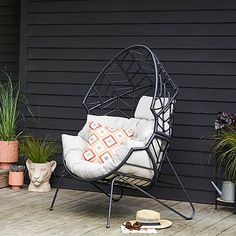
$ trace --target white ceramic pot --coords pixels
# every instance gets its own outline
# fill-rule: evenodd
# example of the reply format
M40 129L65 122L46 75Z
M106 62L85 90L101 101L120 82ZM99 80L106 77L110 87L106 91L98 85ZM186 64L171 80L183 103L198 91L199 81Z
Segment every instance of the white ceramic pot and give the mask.
M51 188L49 181L52 173L56 167L56 161L52 161L44 163L34 163L28 159L26 162L27 170L28 168L29 177L31 181L29 186L28 189L29 191L38 192L48 192L52 189Z

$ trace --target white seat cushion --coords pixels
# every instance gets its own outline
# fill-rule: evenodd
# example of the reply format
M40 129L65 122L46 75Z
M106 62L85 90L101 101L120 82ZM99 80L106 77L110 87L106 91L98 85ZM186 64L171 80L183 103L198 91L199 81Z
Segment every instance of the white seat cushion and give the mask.
M154 120L154 116L150 108L152 103L153 97L146 96L142 96L139 101L134 114L134 117L140 119ZM166 111L161 114L158 120L160 126L164 128L167 132L165 133L169 134L169 120L171 115L173 111L173 104L171 108L172 109L167 109ZM160 98L155 101L155 106L154 104L155 112L158 113L161 109L162 107L168 103L168 99L166 98ZM162 132L163 131L158 125L158 130Z
M143 141L147 142L153 133L154 127L154 120L139 119L133 118L129 118L131 119L121 117L105 116L88 115L87 117L87 121L82 130L77 134L85 140L88 141L89 137L90 137L89 130L89 123L94 122L99 123L102 125L114 128L123 129L130 129L134 131L134 137L136 140Z
M123 159L128 153L131 147L140 147L144 146L144 142L139 141L131 140L125 144L124 143L118 152L114 155L112 160L110 159L103 164L86 161L81 158L86 146L86 143L81 137L62 134L62 138L63 148L63 153L66 164L70 171L74 174L82 178L88 179L89 178L93 178L105 175L111 171L120 164ZM127 173L148 178L152 178L153 174L152 171L126 165L121 168L119 172ZM150 167L150 162L147 153L143 151L141 152L134 152L130 158L129 163L134 163L143 166Z
M92 178L104 175L104 174L108 173L110 168L106 169L106 165L99 165L101 164L86 161L81 158L84 151L88 143L79 136L73 136L64 134L62 135L63 153L64 157L66 164L66 165L72 173L82 178Z
M149 120L132 118L130 119L118 117L104 116L100 116L88 115L86 124L77 136L66 135L62 134L63 152L65 161L67 166L71 172L80 177L85 179L98 177L107 174L120 164L127 155L131 148L138 147L144 147L150 138L153 133L154 120ZM132 139L127 142L122 144L119 149L113 156L113 158L106 161L102 164L90 162L83 160L82 155L85 150L89 136L88 125L90 121L95 121L113 128L121 128L132 129L135 133L135 139ZM146 151L136 151L129 157L128 163L138 165L149 168L152 168L152 164L148 155ZM125 165L120 168L120 172L138 176L147 178L151 179L153 176L153 171L129 165ZM156 146L156 152L158 152L158 145L154 145Z
M150 108L152 103L153 97L146 96L142 96L139 101L135 111L134 117L136 118L143 119L147 119L149 120L154 119L154 116ZM160 101L158 98L155 102L154 108L158 110L155 111L158 113L158 112L163 106L167 104L168 100L163 98L160 98Z

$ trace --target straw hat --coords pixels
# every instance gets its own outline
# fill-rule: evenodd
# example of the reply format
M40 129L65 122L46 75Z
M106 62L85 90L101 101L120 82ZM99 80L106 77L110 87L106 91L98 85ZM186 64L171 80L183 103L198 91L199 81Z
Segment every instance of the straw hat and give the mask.
M160 213L152 210L148 210L144 209L145 210L140 210L136 212L136 221L134 220L130 221L132 225L136 222L140 223L141 225L141 229L154 229L163 229L171 226L172 224L172 222L168 220L162 219L161 220Z

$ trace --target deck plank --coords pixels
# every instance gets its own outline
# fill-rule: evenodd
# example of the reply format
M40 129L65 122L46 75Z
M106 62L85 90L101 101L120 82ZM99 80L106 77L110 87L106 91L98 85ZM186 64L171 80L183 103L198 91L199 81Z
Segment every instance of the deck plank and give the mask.
M220 225L221 220L228 216L232 215L232 210L230 211L229 209L225 208L224 208L220 211L218 211L216 212L213 207L210 207L209 211L203 212L203 216L202 219L195 223L194 223L187 227L174 234L176 236L198 235L211 225L216 225L214 224L219 223Z
M33 227L38 229L45 228L48 224L52 224L55 222L53 221L58 222L58 217L63 219L67 210L76 206L78 203L79 196L83 196L84 194L81 195L78 191L77 194L73 196L67 197L59 198L57 202L57 209L54 211L57 213L54 217L54 212L50 212L48 209L50 205L50 203L47 198L45 202L44 200L31 202L31 204L27 206L29 207L23 209L19 212L10 217L11 222L10 220L8 227L14 228L20 226L21 224L28 225L29 223L29 226L35 222L37 222L37 224ZM87 193L87 198L91 198L95 196L90 195L92 194ZM16 220L23 216L23 218L20 222ZM29 217L33 214L35 214L33 218ZM59 215L62 210L63 214ZM40 204L37 203L40 202ZM66 200L66 205L65 203Z
M220 234L220 233L225 231L235 225L236 225L236 215L234 215L230 214L230 215L221 220L209 227L202 231L201 233L197 234L197 236L205 235L207 236L212 235L216 235ZM235 230L235 234L236 236L236 232Z
M161 212L161 217L165 219L169 219L170 217L180 219L180 217L175 215L174 213L163 206L150 199L143 198L142 201L145 202L145 208L147 208ZM116 227L118 228L114 231L116 232L112 231L112 235L119 235L120 231L119 226L125 221L131 219L135 219L135 214L138 209L137 210L137 206L129 217L126 211L125 215L123 210L120 214L120 215L113 216L112 221L112 228ZM173 201L168 201L169 205L173 207L178 210L183 210L187 205L188 204L184 203ZM105 225L103 222L103 226L102 226L98 229L90 230L91 235L95 235L98 233L102 233L104 230ZM206 208L207 206L208 205L202 204L198 204L196 209ZM172 227L170 228L165 230L165 233L168 233L169 236L169 230L174 228ZM153 205L152 208L149 208L150 205ZM162 232L160 231L160 236ZM114 211L116 210L115 208Z
M176 234L181 230L186 227L186 225L190 226L190 225L194 224L202 219L203 215L205 215L205 211L206 212L213 206L211 206L204 204L195 204L196 215L195 216L193 220L189 221L187 221L184 219L175 214L176 213L170 212L166 217L166 219L168 219L172 221L173 223L172 227L169 228L165 230L161 230L159 234L160 235L166 235L167 232L169 236L170 235L174 235ZM186 203L181 203L183 204L178 206L180 207L176 209L183 212L186 214L186 212L184 212L184 209L186 209Z
M34 235L41 236L46 236L50 235L61 236L83 235L87 236L112 235L110 236L122 235L120 226L124 221L134 219L137 210L142 209L150 209L160 211L161 218L170 220L174 223L170 228L159 231L158 235L163 236L168 235L192 235L207 235L211 236L219 235L223 236L232 235L236 235L236 215L233 215L233 208L223 207L219 207L218 211L214 211L214 206L205 204L195 204L196 212L196 217L190 221L186 221L168 209L151 199L136 197L125 196L118 202L113 203L111 229L105 229L108 204L108 198L104 195L100 193L95 193L62 189L59 193L53 212L48 210L54 194L55 189L48 193L32 193L23 188L20 192L15 192L8 188L0 189L0 220L1 230L0 235L15 236L30 236ZM186 214L189 212L188 204L183 202L165 200L164 202Z
M233 226L224 231L219 234L216 235L218 236L235 236L236 232L236 222Z
M109 235L111 231L111 235L124 235L121 233L120 226L124 221L135 219L135 215L137 208L133 210L131 214L127 215L127 213L124 210L120 212L120 214L112 217L112 220L111 229L106 229L105 226L105 222L101 225L96 228L90 229L82 235L90 235L92 236L103 235L105 231ZM157 203L153 202L155 203L155 207L151 209L160 211L162 215L166 217L169 214L167 213L171 214L169 210L161 205ZM170 206L173 206L177 208L179 207L177 206L182 204L179 202L171 202ZM151 200L143 198L143 203L144 201L147 206L147 202ZM144 207L147 208L149 207Z
M97 197L94 204L88 203L86 207L84 209L80 207L77 212L81 215L75 220L73 220L65 225L68 227L68 230L62 230L65 234L74 232L77 233L78 229L79 228L70 229L74 227L75 223L77 226L82 224L83 226L85 223L85 217L91 220L89 221L90 227L83 227L83 229L78 231L80 234L87 233L85 232L92 230L90 229L95 229L99 226L101 226L105 227L107 213L108 203L108 198L107 198L103 195ZM142 198L126 197L124 197L123 201L127 203L125 205L120 203L120 202L113 203L113 216L116 217L121 218L118 216L120 216L119 212L126 212L126 215L133 214L134 209L130 206L127 210L127 205L131 206L131 202L137 209L137 206L142 207L145 202L144 202ZM62 225L58 225L56 231L52 229L47 231L50 233L55 233L55 235L60 235L60 231L63 229L64 225L63 223ZM90 221L94 223L92 225ZM86 209L87 208L89 208L89 211Z

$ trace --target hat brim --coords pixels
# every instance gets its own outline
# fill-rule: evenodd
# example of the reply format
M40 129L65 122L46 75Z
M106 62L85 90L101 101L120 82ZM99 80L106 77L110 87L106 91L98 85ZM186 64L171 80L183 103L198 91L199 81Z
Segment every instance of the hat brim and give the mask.
M141 229L162 229L170 227L172 224L172 222L168 220L163 219L158 222L160 223L155 225L155 223L152 225L143 225L142 224ZM137 220L132 220L128 222L131 222L132 226L136 221ZM127 222L124 222L124 226L126 223Z

